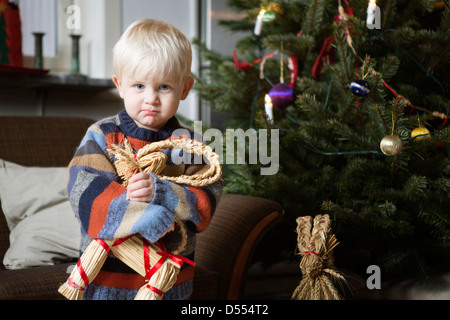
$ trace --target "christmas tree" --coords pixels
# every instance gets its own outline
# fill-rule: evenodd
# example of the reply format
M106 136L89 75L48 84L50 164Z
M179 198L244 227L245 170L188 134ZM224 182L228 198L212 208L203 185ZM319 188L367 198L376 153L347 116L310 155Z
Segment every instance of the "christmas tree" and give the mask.
M6 31L6 22L4 12L6 11L7 7L2 1L0 4L0 64L9 64L9 60L8 55L9 51L7 43L8 35Z
M201 43L197 43L203 57L210 64L195 86L200 97L216 111L234 115L224 126L246 130L268 129L279 134L279 171L273 175L261 175L262 164L224 164L225 191L258 196L279 201L285 209L285 222L265 238L257 256L263 262L269 263L292 257L296 243L295 234L295 219L299 216L330 214L334 232L340 243L335 252L336 266L364 274L369 265L379 265L384 280L394 277L429 277L448 270L450 235L450 130L447 122L450 111L449 91L450 87L450 9L444 1L370 0L228 0L229 6L238 12L246 12L245 19L220 22L231 30L249 33L225 56L207 50Z

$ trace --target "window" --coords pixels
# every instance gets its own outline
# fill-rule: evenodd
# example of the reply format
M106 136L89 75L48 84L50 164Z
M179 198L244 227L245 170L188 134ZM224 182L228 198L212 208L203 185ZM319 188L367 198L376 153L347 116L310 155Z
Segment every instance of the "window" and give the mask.
M45 34L43 41L43 56L53 58L57 56L57 46L56 27L57 21L56 6L56 0L20 0L19 5L22 27L22 51L24 56L34 56L35 50L34 45L35 43L33 33L36 32L44 32Z
M134 21L144 18L159 19L166 21L172 24L185 34L191 40L199 37L198 22L198 0L192 0L185 1L175 0L165 0L162 6L162 1L154 0L122 0L122 32ZM191 120L199 120L199 104L197 95L195 94L195 90L191 90L188 98L180 103L179 114L184 117ZM192 71L198 75L198 59L195 48L193 52Z

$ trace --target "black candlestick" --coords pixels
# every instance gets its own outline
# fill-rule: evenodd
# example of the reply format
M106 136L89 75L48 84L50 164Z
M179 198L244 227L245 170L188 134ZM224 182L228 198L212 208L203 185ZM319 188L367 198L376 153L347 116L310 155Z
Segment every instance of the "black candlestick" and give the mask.
M79 40L81 37L81 35L71 34L72 42L72 50L71 69L71 74L75 75L79 75L80 73L80 68L79 49Z
M39 32L34 32L33 34L35 38L35 51L34 64L34 68L39 69L43 69L43 51L42 40L45 33Z

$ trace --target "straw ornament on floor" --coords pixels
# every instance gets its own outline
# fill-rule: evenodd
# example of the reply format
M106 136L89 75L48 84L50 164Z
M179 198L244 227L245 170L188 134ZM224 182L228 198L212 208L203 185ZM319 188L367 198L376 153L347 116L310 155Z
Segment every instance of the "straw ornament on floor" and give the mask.
M84 251L68 279L58 290L63 295L70 300L81 300L83 296L83 290L96 277L104 263L110 251L118 258L146 279L146 283L137 293L134 300L161 300L163 296L173 285L177 279L178 274L183 263L195 265L193 262L179 255L184 250L187 240L186 226L178 217L175 221L178 229L181 234L181 240L177 249L172 253L168 253L162 241L151 243L138 234L120 239L94 239ZM108 152L115 157L115 166L118 174L123 181L122 185L126 188L128 179L138 172L152 173L162 179L192 186L203 186L211 184L219 180L221 176L221 167L218 155L208 146L192 139L180 139L176 140L166 140L149 144L134 153L130 143L125 139L123 148L113 144ZM209 169L197 175L166 176L161 174L165 166L167 157L160 149L180 149L205 157L209 163Z
M346 282L345 278L337 271L334 265L333 250L338 244L336 237L331 232L331 224L328 215L318 215L313 219L309 216L301 217L297 218L297 236L299 254L302 255L300 266L303 276L299 284L292 295L292 299L299 300L340 300L341 296L335 287L335 281L341 281Z

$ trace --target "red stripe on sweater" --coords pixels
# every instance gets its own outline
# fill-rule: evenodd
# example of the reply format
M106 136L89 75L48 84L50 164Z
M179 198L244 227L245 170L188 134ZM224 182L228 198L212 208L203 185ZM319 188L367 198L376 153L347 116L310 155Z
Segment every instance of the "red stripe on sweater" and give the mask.
M126 190L120 184L113 182L94 200L91 210L91 215L89 224L88 233L90 237L96 238L103 227L106 220L107 215L111 201L121 195Z
M202 188L188 186L189 190L197 196L197 207L199 214L201 218L201 222L200 223L196 225L197 230L200 232L206 229L206 228L209 224L211 217L211 204L208 195Z

